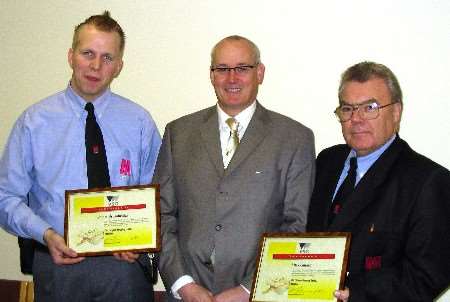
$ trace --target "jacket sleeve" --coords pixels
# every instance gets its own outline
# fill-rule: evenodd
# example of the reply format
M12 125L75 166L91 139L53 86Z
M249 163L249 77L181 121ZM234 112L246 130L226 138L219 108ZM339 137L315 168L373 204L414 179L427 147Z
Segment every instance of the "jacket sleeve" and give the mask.
M173 172L171 146L171 135L169 126L167 126L164 135L157 162L153 179L154 183L160 184L161 227L162 244L162 248L158 257L159 263L159 270L163 281L167 289L170 289L174 282L180 277L189 273L185 271L185 266L178 242L178 226L177 213L178 209Z
M307 213L314 184L315 168L315 156L314 137L312 131L307 130L297 136L297 145L291 155L287 170L284 190L283 211L283 220L278 232L305 232L307 219ZM254 269L240 282L243 286L250 290L254 276Z

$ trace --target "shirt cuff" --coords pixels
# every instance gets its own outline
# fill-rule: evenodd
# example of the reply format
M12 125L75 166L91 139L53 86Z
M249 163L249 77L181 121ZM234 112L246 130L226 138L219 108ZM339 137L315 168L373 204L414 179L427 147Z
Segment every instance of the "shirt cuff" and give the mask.
M187 275L183 275L175 281L171 288L171 291L173 295L176 299L181 299L181 297L178 293L178 290L185 285L190 283L194 283L194 279L191 276Z
M250 294L250 292L245 286L241 284L240 286L249 294Z
M52 226L36 215L35 217L30 217L30 218L27 224L28 230L31 236L30 237L44 245L46 245L43 238L44 234L47 229L52 228Z

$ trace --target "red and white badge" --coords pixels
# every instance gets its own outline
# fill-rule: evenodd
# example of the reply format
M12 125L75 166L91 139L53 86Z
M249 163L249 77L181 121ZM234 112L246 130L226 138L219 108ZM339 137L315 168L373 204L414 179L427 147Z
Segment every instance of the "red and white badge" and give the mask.
M131 174L131 163L129 159L123 159L121 160L120 171L120 175L123 177L130 176Z

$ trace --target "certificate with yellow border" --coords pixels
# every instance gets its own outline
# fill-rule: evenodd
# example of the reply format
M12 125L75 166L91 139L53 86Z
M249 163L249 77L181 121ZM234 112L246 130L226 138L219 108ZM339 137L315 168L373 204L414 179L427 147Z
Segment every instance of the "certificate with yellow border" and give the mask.
M350 233L324 233L264 234L261 240L257 266L253 283L250 300L259 302L268 301L287 301L292 302L301 301L328 302L338 300L332 295L336 289L342 289L343 283L345 277L350 239Z
M142 252L155 252L160 250L160 228L159 185L146 185L142 186L118 187L103 189L96 189L70 190L65 192L65 240L68 247L74 250L81 256L104 255L125 251Z

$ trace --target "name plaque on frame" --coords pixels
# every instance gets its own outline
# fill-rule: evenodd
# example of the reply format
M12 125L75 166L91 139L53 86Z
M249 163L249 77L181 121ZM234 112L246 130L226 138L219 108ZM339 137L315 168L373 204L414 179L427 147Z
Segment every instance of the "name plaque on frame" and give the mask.
M136 252L156 252L160 250L160 218L159 185L145 185L139 186L117 187L102 189L69 190L65 192L65 221L64 236L67 246L75 251L81 256L109 255L113 253L129 251Z
M313 233L299 233L285 234L281 233L265 234L261 238L259 255L251 292L250 300L256 302L265 302L274 301L297 302L301 301L324 302L337 301L333 294L336 289L343 289L343 283L345 278L350 240L350 233L334 232L317 232Z

